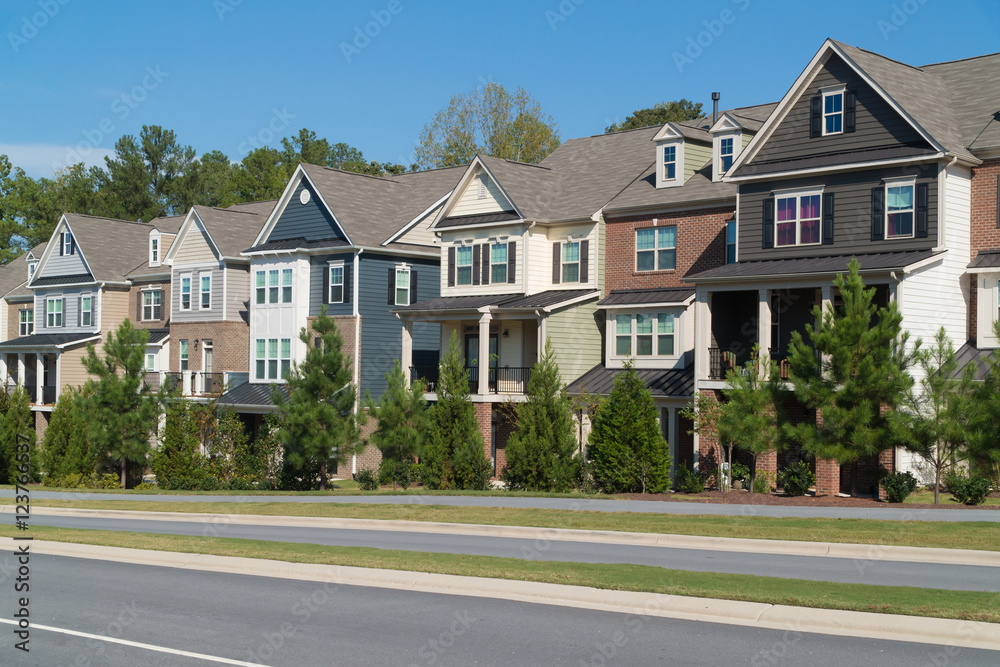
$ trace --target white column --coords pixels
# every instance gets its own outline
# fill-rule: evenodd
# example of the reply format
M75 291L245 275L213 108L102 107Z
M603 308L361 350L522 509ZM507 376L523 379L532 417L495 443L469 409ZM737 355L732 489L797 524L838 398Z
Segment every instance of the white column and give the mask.
M59 395L61 390L61 373L62 367L61 358L61 354L57 353L55 356L54 365L54 385L55 389L54 396L54 403L58 402Z
M7 357L5 353L0 353L0 382L6 388L8 374L7 361Z
M671 472L670 470L671 480L674 477L677 465L679 440L679 428L677 410L674 406L668 409L668 435L669 449L671 457Z
M36 353L36 404L40 405L44 403L44 384L45 362L45 356L40 353Z
M823 317L833 308L833 285L824 285L821 289L821 313ZM830 360L830 355L822 355L821 363L824 368L828 367Z
M186 396L190 396L192 393L192 371L188 370L182 372L182 395Z
M536 358L535 362L540 362L544 353L546 342L546 319L540 316L537 320Z
M413 380L410 370L412 363L412 332L413 324L412 320L405 320L403 325L402 336L401 365L405 380L408 386Z
M479 357L478 362L479 372L478 389L477 393L481 395L485 395L489 394L489 368L490 364L489 353L490 324L492 317L490 313L485 313L480 317L479 324Z
M26 376L24 353L19 352L17 355L17 384L22 387L26 387Z
M758 332L757 337L760 355L760 371L762 375L766 365L765 358L769 358L770 353L772 317L770 298L770 290L766 289L759 289L758 314Z
M696 390L698 380L708 378L709 374L709 350L711 339L711 311L710 307L711 297L709 292L698 290L696 300L695 323L695 370Z

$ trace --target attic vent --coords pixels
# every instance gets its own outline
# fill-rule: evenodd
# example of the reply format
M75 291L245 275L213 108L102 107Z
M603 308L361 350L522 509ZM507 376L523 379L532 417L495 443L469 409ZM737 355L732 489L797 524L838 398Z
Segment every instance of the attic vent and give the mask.
M487 176L482 176L478 179L477 188L477 199L487 199Z
M310 201L311 195L309 189L305 188L300 192L299 200L302 205L306 205Z

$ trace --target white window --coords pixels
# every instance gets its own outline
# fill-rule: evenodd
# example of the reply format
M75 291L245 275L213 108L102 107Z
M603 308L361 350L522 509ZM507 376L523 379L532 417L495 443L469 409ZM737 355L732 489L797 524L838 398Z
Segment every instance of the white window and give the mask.
M292 294L293 272L291 268L282 269L282 284L281 303L292 303Z
M411 301L410 296L410 269L405 267L401 268L397 267L395 273L395 305L400 306L410 305Z
M158 290L148 290L142 292L142 320L147 321L162 320L162 291Z
M19 336L27 336L32 334L34 329L33 324L33 309L19 310Z
M159 265L159 238L153 237L150 240L150 255L149 259L151 265Z
M616 356L621 357L628 357L632 356L632 314L618 314L616 317Z
M661 228L645 228L636 230L636 271L672 270L676 269L676 227L663 227Z
M580 282L580 242L576 241L570 241L562 243L562 259L561 282L566 283Z
M732 165L734 157L734 137L728 137L720 140L720 154L721 172L724 173L729 170Z
M457 285L472 285L472 280L473 248L470 246L457 247L456 257L457 275Z
M63 255L72 255L74 250L73 238L71 233L67 231L63 233Z
M657 321L657 343L656 354L659 356L675 356L675 315L671 313L658 313L656 317Z
M329 268L328 291L328 302L332 304L344 302L344 273L345 267L342 265L331 265Z
M63 327L63 297L47 298L47 317L46 328Z
M266 271L255 271L255 303L259 305L266 303Z
M890 182L886 184L886 224L885 239L913 237L914 229L914 197L915 183L911 181L906 183Z
M842 90L824 92L822 98L823 112L822 127L824 135L840 134L843 130L843 113L844 91Z
M33 261L28 263L28 280L31 280L35 272L37 265L37 261Z
M180 310L185 310L183 311L191 310L191 284L192 278L190 274L181 275L181 284L180 291L181 297Z
M662 175L662 180L668 181L676 179L677 157L677 150L675 145L663 146Z
M278 339L268 339L268 379L277 379L278 375Z
M212 277L210 273L203 274L200 274L200 309L205 310L211 309L212 291Z
M508 283L508 278L507 270L508 264L508 247L507 243L496 243L491 245L490 253L491 265L490 278L492 283Z
M258 379L266 379L266 339L255 339L255 377Z
M821 242L820 228L821 206L821 193L805 193L804 194L777 196L775 203L775 245L779 247L788 246L817 244Z
M179 340L180 348L180 370L184 371L188 370L189 362L189 340Z
M652 313L639 313L617 314L615 320L615 357L622 358L635 357L656 357L667 358L676 356L676 317L674 313L656 312Z
M93 325L93 297L90 295L81 296L80 317L80 327L88 327Z
M156 372L156 357L155 353L147 353L145 356L145 370L148 372Z
M290 372L291 350L291 339L281 339L280 346L280 376L282 380L287 379L288 373Z
M276 269L268 271L268 301L270 304L274 304L278 303L279 295L279 271Z

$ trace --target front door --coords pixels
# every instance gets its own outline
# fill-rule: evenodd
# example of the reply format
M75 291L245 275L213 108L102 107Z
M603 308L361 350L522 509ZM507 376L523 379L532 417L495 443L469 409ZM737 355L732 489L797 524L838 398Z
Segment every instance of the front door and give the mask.
M479 342L479 334L468 334L466 337L466 346L465 351L466 367L472 369L469 374L470 380L470 389L474 392L478 392ZM498 338L496 334L491 334L489 340L489 364L490 372L489 383L491 390L495 384L495 370L498 366Z

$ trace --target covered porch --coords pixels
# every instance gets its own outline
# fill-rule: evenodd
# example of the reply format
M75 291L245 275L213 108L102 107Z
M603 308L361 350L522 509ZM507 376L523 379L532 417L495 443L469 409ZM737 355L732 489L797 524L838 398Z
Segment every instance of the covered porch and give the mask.
M80 361L85 343L98 340L99 336L88 334L69 335L63 334L33 334L0 343L0 388L10 394L18 385L25 389L34 408L50 409L57 401L60 387L65 383L77 386L83 383L76 381L85 375ZM80 364L80 368L71 368L68 377L65 372L67 360L66 355L73 351L71 363Z

